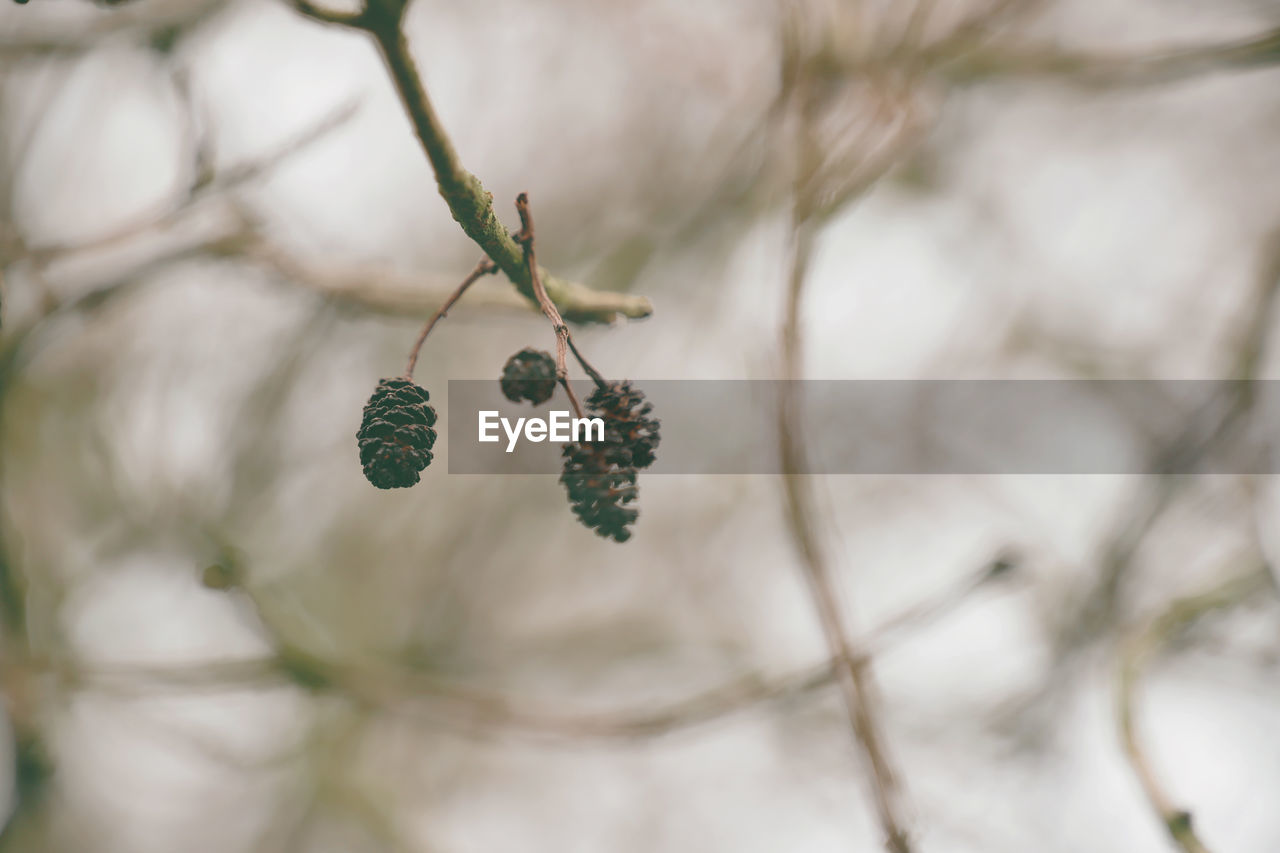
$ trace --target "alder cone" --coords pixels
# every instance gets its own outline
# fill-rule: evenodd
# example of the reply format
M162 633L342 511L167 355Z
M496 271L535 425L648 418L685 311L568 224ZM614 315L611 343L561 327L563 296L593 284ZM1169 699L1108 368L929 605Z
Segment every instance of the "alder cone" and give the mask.
M643 392L633 387L628 380L597 388L588 399L588 407L603 416L608 426L617 432L619 442L630 452L631 462L637 469L648 468L655 460L655 453L660 441L660 421L650 416L652 404L646 401Z
M526 348L511 357L505 364L500 382L502 392L507 399L516 403L528 401L535 405L541 405L552 397L557 381L555 361L547 352Z
M364 408L361 425L357 435L361 462L366 478L378 489L406 488L414 485L420 480L420 472L429 465L433 457L431 450L436 440L436 433L433 426L437 418L434 408L428 404L429 393L405 377L383 378Z
M606 426L605 440L600 442L577 442L566 445L562 452L564 463L560 481L566 488L573 512L584 525L603 537L624 543L632 536L629 527L638 518L639 510L628 505L637 498L636 470L630 461L630 454L620 442L618 434Z

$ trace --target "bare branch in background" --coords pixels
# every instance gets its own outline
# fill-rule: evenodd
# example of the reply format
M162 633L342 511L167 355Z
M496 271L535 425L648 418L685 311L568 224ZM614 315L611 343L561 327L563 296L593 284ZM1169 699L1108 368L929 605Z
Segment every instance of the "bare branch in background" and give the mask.
M827 220L867 190L904 155L918 135L902 131L914 123L891 120L885 133L886 116L900 111L893 102L900 96L910 105L912 93L877 92L878 109L864 119L862 131L842 150L822 135L823 114L833 100L832 81L824 68L796 46L792 53L781 103L791 111L796 131L790 261L780 333L783 382L777 404L779 447L786 520L832 661L854 738L864 758L878 818L889 853L909 853L913 848L907 828L901 785L886 745L867 652L855 645L847 625L833 575L834 564L816 520L817 500L805 461L803 407L798 381L804 378L802 313L814 248ZM846 78L838 84L850 89L859 81Z
M70 661L46 661L48 669L71 687L127 695L152 695L171 691L185 693L292 684L305 688L336 691L388 714L416 716L461 732L493 736L519 735L570 741L647 739L670 735L753 709L761 704L798 698L824 690L837 681L837 662L827 661L778 676L749 674L681 700L653 708L584 713L552 707L531 699L468 686L416 669L374 661L348 662L297 651L282 624L271 615L276 609L261 592L240 586L240 568L220 567L217 588L242 591L259 615L263 627L284 653L270 657L168 666L120 664L86 666ZM862 638L858 646L881 652L942 618L993 582L1006 576L1014 568L1007 558L999 557L935 596L892 616Z
M453 285L441 274L412 274L377 265L345 263L304 257L271 240L251 227L244 249L229 260L240 258L275 273L283 280L312 290L356 309L394 316L420 316L439 307L453 291ZM615 316L634 316L649 309L644 297L575 287L566 293L560 309L566 319L582 322L608 322ZM536 308L512 289L472 292L466 304L525 313Z
M424 86L403 30L403 21L407 6L406 0L367 0L361 13L326 13L305 0L294 0L294 6L306 16L325 22L365 31L372 36L383 56L409 118L435 175L439 191L461 228L497 265L522 295L536 304L535 285L522 249L497 217L491 195L474 175L464 168ZM539 269L541 283L552 301L566 310L575 302L581 302L583 287L557 278L545 270ZM620 310L608 317L580 313L577 318L610 321L619 316L635 319L647 316L653 311L647 300L640 297L632 297L631 313Z
M300 14L313 20L323 23L352 27L363 27L365 23L365 12L347 12L332 10L309 0L291 0L294 7Z
M1118 667L1116 686L1116 715L1125 755L1140 783L1147 800L1174 842L1186 853L1208 853L1209 849L1194 830L1191 812L1176 806L1161 783L1140 740L1135 714L1137 682L1147 661L1186 627L1211 611L1229 608L1245 601L1256 592L1270 588L1269 574L1264 567L1255 567L1241 576L1233 577L1204 593L1175 601L1149 626L1124 645Z
M902 811L900 786L885 747L868 670L869 661L851 642L833 580L829 556L814 521L814 498L811 481L799 472L806 470L800 413L803 403L796 394L797 380L803 376L800 357L802 344L800 320L804 284L807 279L816 232L813 223L799 222L796 226L783 334L784 379L778 405L781 464L788 527L801 561L801 567L819 617L853 732L864 756L887 849L893 853L909 853L912 849Z
M193 183L182 192L180 203L162 214L144 217L113 229L104 235L82 242L33 245L28 250L31 261L43 266L79 255L111 248L149 234L161 234L175 227L194 212L197 204L208 199L225 200L226 194L256 180L266 177L292 158L346 125L358 114L359 103L353 101L341 105L269 152L209 173L199 167L205 145L199 138L193 142L193 154L197 163L192 175Z
M1091 86L1124 86L1157 85L1217 72L1238 72L1280 64L1280 28L1255 37L1211 44L1148 50L1129 54L1110 54L1064 49L1054 45L1026 43L994 43L969 51L957 50L958 45L950 43L935 51L931 62L953 81L963 83L979 82L992 79L1051 79Z
M28 634L27 599L27 582L5 551L8 520L0 513L0 689L8 726L12 732L13 801L11 811L0 831L0 853L21 853L42 847L46 828L46 808L54 769L53 756L44 728L48 715L39 667L34 663ZM4 370L0 375L0 394L5 380Z
M1196 461L1206 458L1236 437L1236 430L1252 410L1255 402L1250 391L1252 381L1258 379L1263 356L1270 346L1274 331L1274 309L1280 294L1280 231L1269 231L1260 242L1256 283L1239 314L1241 321L1228 362L1228 378L1237 381L1209 405L1170 442L1154 449L1154 469L1163 472L1134 499L1126 513L1120 517L1101 552L1099 577L1074 610L1064 619L1063 630L1057 640L1059 660L1071 657L1080 648L1095 642L1113 628L1127 592L1126 582L1139 551L1152 530L1196 480L1166 472L1194 470Z
M91 24L79 29L69 28L65 22L37 27L20 26L0 34L0 64L36 58L54 58L75 57L97 48L115 38L147 39L158 33L186 30L199 25L231 5L231 0L152 0L152 2L129 4L107 16L98 17Z

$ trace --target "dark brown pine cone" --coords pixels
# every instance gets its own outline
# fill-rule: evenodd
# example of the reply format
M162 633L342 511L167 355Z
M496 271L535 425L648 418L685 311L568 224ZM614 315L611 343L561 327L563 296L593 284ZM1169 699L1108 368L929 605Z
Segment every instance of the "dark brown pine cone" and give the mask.
M654 461L656 449L660 441L660 421L650 416L652 404L646 401L643 392L633 387L629 381L614 382L606 387L597 387L588 399L588 407L603 416L609 426L617 430L620 440L630 453L632 464L638 469L648 468Z
M385 489L411 487L419 481L421 471L430 464L436 433L432 428L437 418L434 408L428 404L429 393L405 377L383 378L364 408L361 426L357 434L361 462L366 477L376 488Z
M631 532L628 528L638 517L638 510L627 505L637 498L636 470L630 463L630 454L620 442L618 434L607 427L604 442L578 442L565 445L563 452L564 464L560 482L565 485L573 511L583 524L601 536L623 542L630 538Z
M555 361L547 352L526 348L511 357L505 364L500 382L502 392L508 400L519 403L526 400L536 405L546 402L553 395L557 381Z

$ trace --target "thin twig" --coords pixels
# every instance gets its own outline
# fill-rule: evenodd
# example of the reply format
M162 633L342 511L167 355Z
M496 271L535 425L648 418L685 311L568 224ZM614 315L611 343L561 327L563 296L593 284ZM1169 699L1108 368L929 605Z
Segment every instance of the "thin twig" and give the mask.
M552 325L556 336L556 376L571 402L577 417L584 418L583 408L568 378L567 365L567 356L570 340L570 331L553 301L549 298L541 280L535 254L535 231L527 194L523 192L517 196L516 205L521 223L521 229L514 239L523 247L524 260L527 266L535 297L541 309Z
M535 297L541 309L553 326L556 337L556 366L557 378L563 382L567 377L567 357L569 330L555 305L549 298L538 274L535 245L535 231L527 194L522 192L517 196L516 205L521 223L521 229L515 237L516 242L522 245L524 261L527 266Z
M577 348L573 339L569 336L568 341L569 347L578 362L583 369L592 379L599 388L604 389L608 388L608 383L604 378L590 363L581 353Z
M1139 739L1134 711L1136 687L1146 661L1181 630L1209 612L1230 607L1244 600L1253 593L1268 586L1268 574L1265 567L1256 567L1240 576L1234 577L1203 593L1175 601L1143 631L1124 646L1118 668L1116 684L1116 715L1125 755L1135 774L1149 803L1173 840L1185 853L1208 853L1208 848L1194 830L1191 812L1176 806L1161 784Z
M1002 553L975 573L960 578L956 583L945 588L930 598L909 606L882 622L860 638L860 645L865 655L871 655L887 649L899 638L937 621L965 602L977 592L1017 571L1016 558Z
M410 352L404 374L405 378L412 379L420 351L426 339L438 321L442 319L473 283L497 270L496 265L487 257L482 259L426 323Z

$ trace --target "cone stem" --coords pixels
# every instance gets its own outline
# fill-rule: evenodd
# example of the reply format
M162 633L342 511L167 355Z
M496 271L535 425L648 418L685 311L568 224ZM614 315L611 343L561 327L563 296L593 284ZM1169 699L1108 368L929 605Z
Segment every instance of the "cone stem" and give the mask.
M405 378L412 380L419 354L426 339L439 320L448 314L447 313L473 283L483 277L496 271L498 266L486 256L475 267L428 321L423 328L410 352L404 375Z

